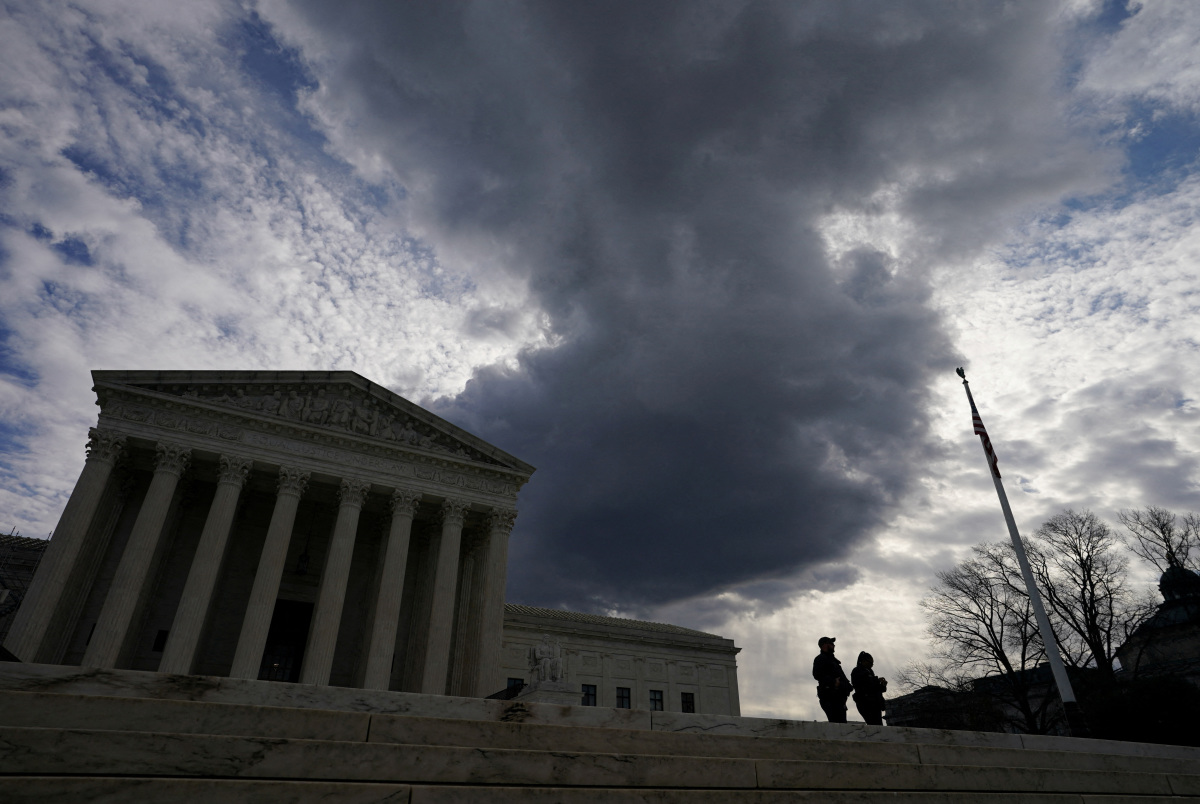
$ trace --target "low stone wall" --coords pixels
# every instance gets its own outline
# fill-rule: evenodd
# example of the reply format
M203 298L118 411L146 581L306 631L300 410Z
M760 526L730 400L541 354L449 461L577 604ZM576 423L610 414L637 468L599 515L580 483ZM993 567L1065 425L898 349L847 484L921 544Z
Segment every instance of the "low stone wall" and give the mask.
M245 680L220 677L172 675L130 670L101 670L71 666L0 662L0 691L37 692L77 695L159 699L449 719L730 736L956 746L1200 760L1200 748L1061 737L910 728L877 727L859 723L839 724L821 722L547 704Z

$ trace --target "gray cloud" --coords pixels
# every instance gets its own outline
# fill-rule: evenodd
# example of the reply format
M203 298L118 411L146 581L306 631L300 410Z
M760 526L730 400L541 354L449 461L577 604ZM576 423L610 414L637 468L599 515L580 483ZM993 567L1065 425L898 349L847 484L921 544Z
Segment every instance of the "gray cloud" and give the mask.
M930 300L923 262L970 254L1021 210L1094 183L1097 169L1071 134L1054 97L1058 65L1052 20L1041 6L894 4L457 3L372 5L310 2L269 9L272 24L301 49L320 85L307 99L339 153L369 173L380 155L409 194L414 226L433 242L490 254L497 269L525 279L548 321L552 346L525 350L517 362L478 370L461 395L436 401L436 409L541 467L525 494L513 550L510 596L538 604L637 608L739 585L771 604L795 589L773 582L811 564L838 558L882 524L934 454L928 439L928 382L957 359ZM885 190L916 232L915 247L895 258L869 248L831 259L821 233L823 215L838 210L871 215ZM495 327L482 312L467 327Z

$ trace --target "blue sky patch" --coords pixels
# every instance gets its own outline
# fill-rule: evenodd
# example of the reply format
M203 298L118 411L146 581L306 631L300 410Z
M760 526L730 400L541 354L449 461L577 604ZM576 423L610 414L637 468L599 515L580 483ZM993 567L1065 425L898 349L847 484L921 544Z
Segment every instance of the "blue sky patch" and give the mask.
M1165 110L1155 105L1141 104L1135 107L1131 116L1131 128L1136 126L1137 134L1127 146L1129 175L1140 181L1154 184L1165 183L1164 191L1172 189L1191 172L1200 156L1200 117L1194 113Z
M65 262L74 265L90 266L94 264L89 248L85 242L75 237L68 237L56 243L52 243L50 247L62 257Z

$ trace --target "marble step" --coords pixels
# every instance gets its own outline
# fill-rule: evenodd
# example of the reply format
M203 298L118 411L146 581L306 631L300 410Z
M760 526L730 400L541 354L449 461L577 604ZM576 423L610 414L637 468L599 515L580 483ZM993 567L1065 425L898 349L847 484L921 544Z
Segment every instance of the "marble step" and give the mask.
M590 753L612 753L825 760L853 760L900 763L920 761L917 745L733 736L503 722L339 712L322 710L101 696L0 692L0 726L127 731L166 731L183 734L206 734L533 750L561 750Z
M727 804L909 804L1184 804L1188 797L1072 794L851 791L676 790L672 789L554 788L405 785L382 783L277 781L102 777L62 778L42 777L0 778L0 799L9 804L46 804L50 802L88 802L92 804L123 804L132 800L144 804L272 804L329 804L332 800L342 804L490 804Z
M0 726L19 727L83 728L120 731L161 731L185 734L211 734L365 742L368 738L372 716L368 713L304 708L276 707L138 698L22 692L0 692Z
M789 740L828 741L993 748L1200 760L1199 748L1036 735L1001 734L910 728L874 727L860 723L840 724L780 719L691 714L515 702L388 691L365 690L214 677L173 675L131 670L106 670L69 666L0 662L0 690L68 694L107 698L165 700L251 706L258 705L365 716L389 714L435 719L512 724L536 724L719 737L747 737ZM324 715L326 724L334 725L336 718ZM303 723L305 719L296 714L294 722ZM351 718L352 728L360 728ZM295 736L290 731L279 736Z
M0 776L0 793L7 804L45 804L49 802L87 802L91 804L124 804L136 799L139 804L277 804L284 801L293 804L443 804L776 804L1184 804L1189 799L1169 796L1110 796L1068 793L976 793L800 791L687 791L655 789L623 790L619 788L448 786L372 784L368 782L260 781L217 779L130 779L114 776L62 779L37 776L6 780Z
M927 744L909 744L734 736L539 725L340 712L323 710L76 695L0 692L0 726L127 731L161 731L179 733L530 750L732 758L876 762L895 764L965 765L1200 774L1200 759L1184 760L1169 758Z
M460 747L70 729L0 727L0 774L32 776L156 776L430 784L571 787L671 788L721 790L818 790L1071 793L1176 796L1200 796L1200 775L1030 768L668 756L464 748Z

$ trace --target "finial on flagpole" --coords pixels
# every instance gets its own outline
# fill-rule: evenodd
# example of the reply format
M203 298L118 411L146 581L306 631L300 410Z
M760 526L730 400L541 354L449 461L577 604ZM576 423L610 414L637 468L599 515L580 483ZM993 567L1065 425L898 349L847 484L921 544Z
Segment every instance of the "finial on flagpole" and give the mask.
M956 368L956 372L963 380L964 384L967 382L964 369L961 367Z

